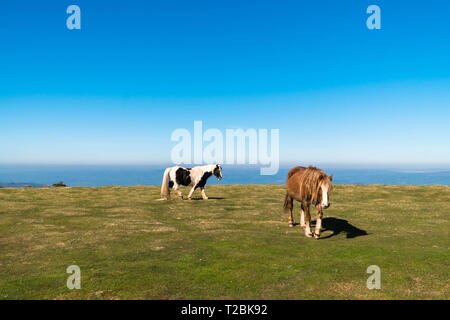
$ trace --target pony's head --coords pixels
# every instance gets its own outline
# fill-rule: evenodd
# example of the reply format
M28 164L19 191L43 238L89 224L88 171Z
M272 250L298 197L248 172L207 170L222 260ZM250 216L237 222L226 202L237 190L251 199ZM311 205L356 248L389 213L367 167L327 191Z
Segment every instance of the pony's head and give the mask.
M222 167L218 164L216 164L213 170L213 174L217 177L218 180L222 180Z
M319 178L319 197L320 203L323 209L330 207L331 203L330 201L332 189L332 181L333 175L327 176L326 174L322 174Z

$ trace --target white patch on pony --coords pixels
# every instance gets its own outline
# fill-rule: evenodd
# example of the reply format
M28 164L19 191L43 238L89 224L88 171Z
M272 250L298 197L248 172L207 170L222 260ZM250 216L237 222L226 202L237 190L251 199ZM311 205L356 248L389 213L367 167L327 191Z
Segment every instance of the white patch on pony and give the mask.
M315 233L316 234L318 234L319 236L321 229L322 224L322 220L321 218L317 218L316 222Z
M305 218L305 214L304 210L301 210L300 223L300 224L302 228L306 228Z
M328 205L328 188L326 186L322 185L321 184L322 194L322 207L327 207Z

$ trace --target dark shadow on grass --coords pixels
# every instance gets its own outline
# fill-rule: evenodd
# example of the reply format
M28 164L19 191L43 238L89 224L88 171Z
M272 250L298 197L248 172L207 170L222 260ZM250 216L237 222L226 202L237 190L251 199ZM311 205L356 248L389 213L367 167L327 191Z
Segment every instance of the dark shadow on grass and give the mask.
M327 231L332 231L333 233L327 236L321 237L319 238L324 239L330 238L337 235L341 233L346 233L346 238L356 238L354 237L369 235L366 231L358 228L350 224L347 220L330 217L322 218L322 232ZM311 221L311 225L315 225L315 221Z
M208 199L204 201L213 200L222 200L226 198L218 197L208 197ZM204 200L200 197L198 198L193 198L190 200ZM183 200L187 200L189 199L185 199Z

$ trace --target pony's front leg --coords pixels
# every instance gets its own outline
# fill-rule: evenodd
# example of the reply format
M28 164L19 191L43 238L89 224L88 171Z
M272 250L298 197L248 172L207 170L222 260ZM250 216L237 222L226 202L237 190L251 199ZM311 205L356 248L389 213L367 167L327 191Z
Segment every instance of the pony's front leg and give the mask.
M308 237L312 237L313 235L311 231L310 224L310 210L309 205L304 205L305 217L305 236Z
M201 190L202 198L205 200L209 199L208 198L206 195L204 187L201 187Z
M302 229L305 229L306 228L305 217L305 213L303 205L301 205L300 214L300 225Z
M182 200L183 198L182 192L178 189L180 187L178 186L180 185L176 184L174 185L174 189Z
M193 194L196 188L197 187L193 186L189 193L188 198L190 201L191 199Z
M322 223L322 219L323 213L321 205L318 205L317 208L317 216L315 229L314 236L317 240L318 239L320 238L320 234Z

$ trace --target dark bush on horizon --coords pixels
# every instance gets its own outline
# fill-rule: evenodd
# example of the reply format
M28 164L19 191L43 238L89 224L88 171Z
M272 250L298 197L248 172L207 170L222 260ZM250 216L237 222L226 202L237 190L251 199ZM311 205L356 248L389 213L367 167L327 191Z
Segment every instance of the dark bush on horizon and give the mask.
M61 180L59 183L51 185L53 186L51 187L67 187Z

